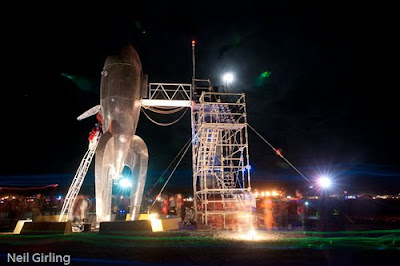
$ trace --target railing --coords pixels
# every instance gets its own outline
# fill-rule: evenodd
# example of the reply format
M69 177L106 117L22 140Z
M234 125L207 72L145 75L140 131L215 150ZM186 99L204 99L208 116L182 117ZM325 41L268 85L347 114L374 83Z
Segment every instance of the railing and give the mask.
M189 102L192 98L191 89L191 84L164 83L149 83L149 95L148 99L151 100L189 100Z

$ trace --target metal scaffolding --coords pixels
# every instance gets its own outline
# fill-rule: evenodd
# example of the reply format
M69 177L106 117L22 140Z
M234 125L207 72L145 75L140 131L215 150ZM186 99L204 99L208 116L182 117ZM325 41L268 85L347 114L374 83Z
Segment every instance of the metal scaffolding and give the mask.
M196 221L215 228L230 229L238 229L242 223L249 224L251 217L251 199L250 195L251 189L248 144L246 102L244 93L226 93L210 92L211 90L202 90L199 99L192 102L193 163L193 179L194 201L196 216Z

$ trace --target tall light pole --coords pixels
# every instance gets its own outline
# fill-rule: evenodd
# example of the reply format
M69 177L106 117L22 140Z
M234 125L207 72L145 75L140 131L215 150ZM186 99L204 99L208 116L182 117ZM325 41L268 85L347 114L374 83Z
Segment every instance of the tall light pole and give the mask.
M196 44L195 40L192 40L192 70L192 96L194 100L195 90L195 42Z

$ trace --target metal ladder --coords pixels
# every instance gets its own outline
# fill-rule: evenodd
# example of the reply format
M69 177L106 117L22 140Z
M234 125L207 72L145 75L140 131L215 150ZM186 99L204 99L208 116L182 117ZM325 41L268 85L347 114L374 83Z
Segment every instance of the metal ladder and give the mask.
M100 131L97 131L96 133L89 142L89 147L83 158L75 175L71 185L67 193L59 218L59 222L67 221L71 214L76 198L78 195L94 155L101 136ZM63 219L65 214L67 214L66 219Z

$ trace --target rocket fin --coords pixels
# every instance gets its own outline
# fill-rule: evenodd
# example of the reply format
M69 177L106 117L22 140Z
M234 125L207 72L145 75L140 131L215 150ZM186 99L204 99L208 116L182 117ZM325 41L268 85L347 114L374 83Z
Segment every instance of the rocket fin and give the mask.
M77 117L77 121L78 119L79 121L96 114L99 112L103 112L102 111L101 105L97 105L95 106L84 112L84 113Z
M130 220L137 220L139 217L140 208L142 200L146 179L148 163L148 151L147 147L145 143L139 136L135 135L132 140L132 145L128 155L125 163L132 171L133 180L132 185L130 199Z

